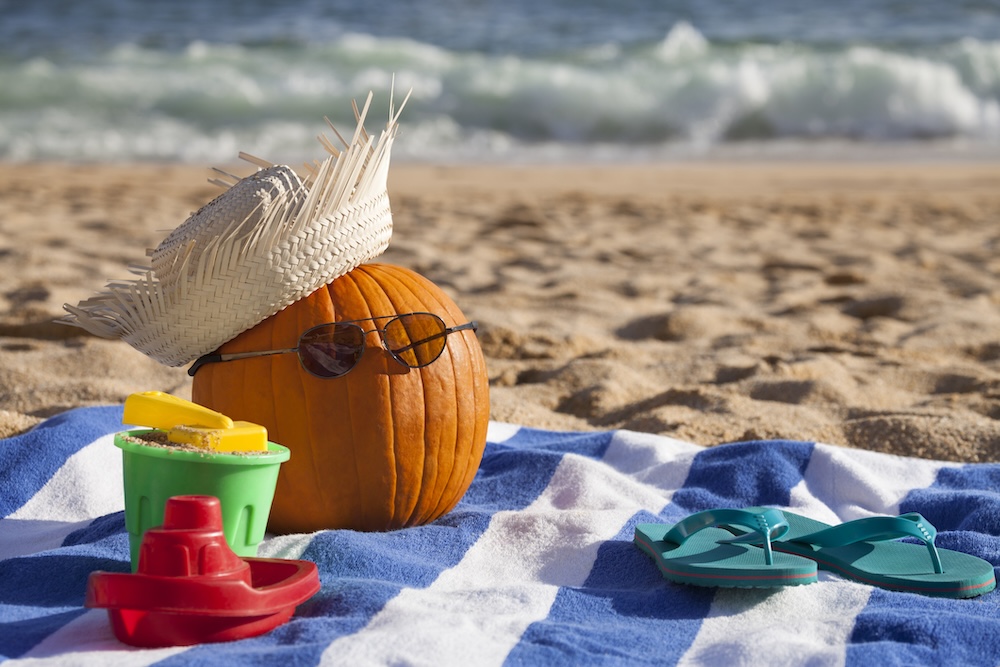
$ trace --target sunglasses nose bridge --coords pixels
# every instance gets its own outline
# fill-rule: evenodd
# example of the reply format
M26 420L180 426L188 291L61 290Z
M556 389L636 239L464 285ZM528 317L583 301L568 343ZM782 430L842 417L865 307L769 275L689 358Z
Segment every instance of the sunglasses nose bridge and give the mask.
M376 349L385 347L385 338L383 330L377 327L369 329L363 329L363 336L362 340L366 349L371 348ZM373 335L374 339L370 339Z
M378 327L364 331L364 357L359 363L365 364L369 371L379 375L394 375L408 372L409 368L400 362L390 351L384 330ZM376 336L374 341L367 341L368 336Z
M387 342L385 333L383 328L375 327L369 329L362 328L362 337L361 341L362 349L362 354L366 356L374 354L386 361L393 361L393 356L389 350L389 346ZM375 337L370 340L369 337Z

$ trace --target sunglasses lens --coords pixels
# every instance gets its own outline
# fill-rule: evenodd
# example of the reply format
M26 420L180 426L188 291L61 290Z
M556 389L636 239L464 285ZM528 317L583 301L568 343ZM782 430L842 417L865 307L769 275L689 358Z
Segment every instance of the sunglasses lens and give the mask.
M412 368L418 368L428 365L440 356L446 344L446 327L441 317L428 313L413 313L399 316L388 323L384 331L385 344L392 355L400 362Z
M313 375L324 378L334 378L345 374L357 364L364 351L364 331L354 324L330 324L313 328L304 333L299 342L299 358L304 368Z

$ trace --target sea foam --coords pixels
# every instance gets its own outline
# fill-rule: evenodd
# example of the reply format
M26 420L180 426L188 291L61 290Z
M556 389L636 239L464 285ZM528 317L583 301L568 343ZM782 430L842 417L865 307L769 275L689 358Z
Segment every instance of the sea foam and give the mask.
M614 42L536 54L452 50L410 39L346 33L322 42L224 44L196 41L174 51L126 42L80 59L45 57L0 61L0 159L130 160L139 159L226 162L242 149L274 160L306 159L316 154L315 135L324 130L324 115L341 127L352 126L349 101L376 90L383 115L394 76L396 91L413 90L395 150L401 158L460 159L560 158L583 154L617 156L696 155L728 146L790 142L955 142L1000 149L1000 42L966 38L942 44L897 48L860 44L831 45L710 41L693 26L680 21L659 41L625 45Z

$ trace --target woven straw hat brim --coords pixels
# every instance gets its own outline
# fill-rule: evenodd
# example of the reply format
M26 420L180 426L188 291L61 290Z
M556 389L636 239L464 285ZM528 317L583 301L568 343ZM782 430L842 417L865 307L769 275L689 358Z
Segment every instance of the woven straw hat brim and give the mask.
M398 114L394 114L376 142L362 127L371 99L370 94L363 112L356 112L358 123L354 138L342 152L320 138L331 155L313 168L304 182L290 167L253 160L262 168L251 176L237 180L228 190L191 216L150 252L150 266L134 269L139 279L110 282L102 293L75 306L64 305L69 314L62 321L103 337L120 338L150 357L168 366L181 366L211 351L291 304L384 252L392 235L392 219L386 187L390 155Z

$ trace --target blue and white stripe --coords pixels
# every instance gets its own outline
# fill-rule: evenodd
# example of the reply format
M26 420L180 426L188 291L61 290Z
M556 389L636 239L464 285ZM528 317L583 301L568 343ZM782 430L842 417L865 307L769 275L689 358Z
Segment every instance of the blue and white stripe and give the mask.
M480 472L457 509L433 524L387 533L336 531L269 537L260 548L261 556L310 559L319 565L323 590L299 608L292 621L263 636L232 643L152 650L131 649L113 639L105 611L82 608L87 576L93 569L127 571L128 542L124 527L120 454L109 437L121 424L121 406L77 409L48 420L27 433L0 442L0 662L10 665L211 665L232 661L250 665L429 664L439 665L744 664L1000 664L1000 593L959 602L880 590L821 573L819 584L777 590L688 588L664 581L651 561L631 545L633 525L645 521L671 521L708 507L774 505L832 523L868 515L919 511L940 529L938 544L1000 563L1000 464L945 464L811 443L776 441L739 443L707 448L659 436L623 431L591 433L553 432L493 423Z

